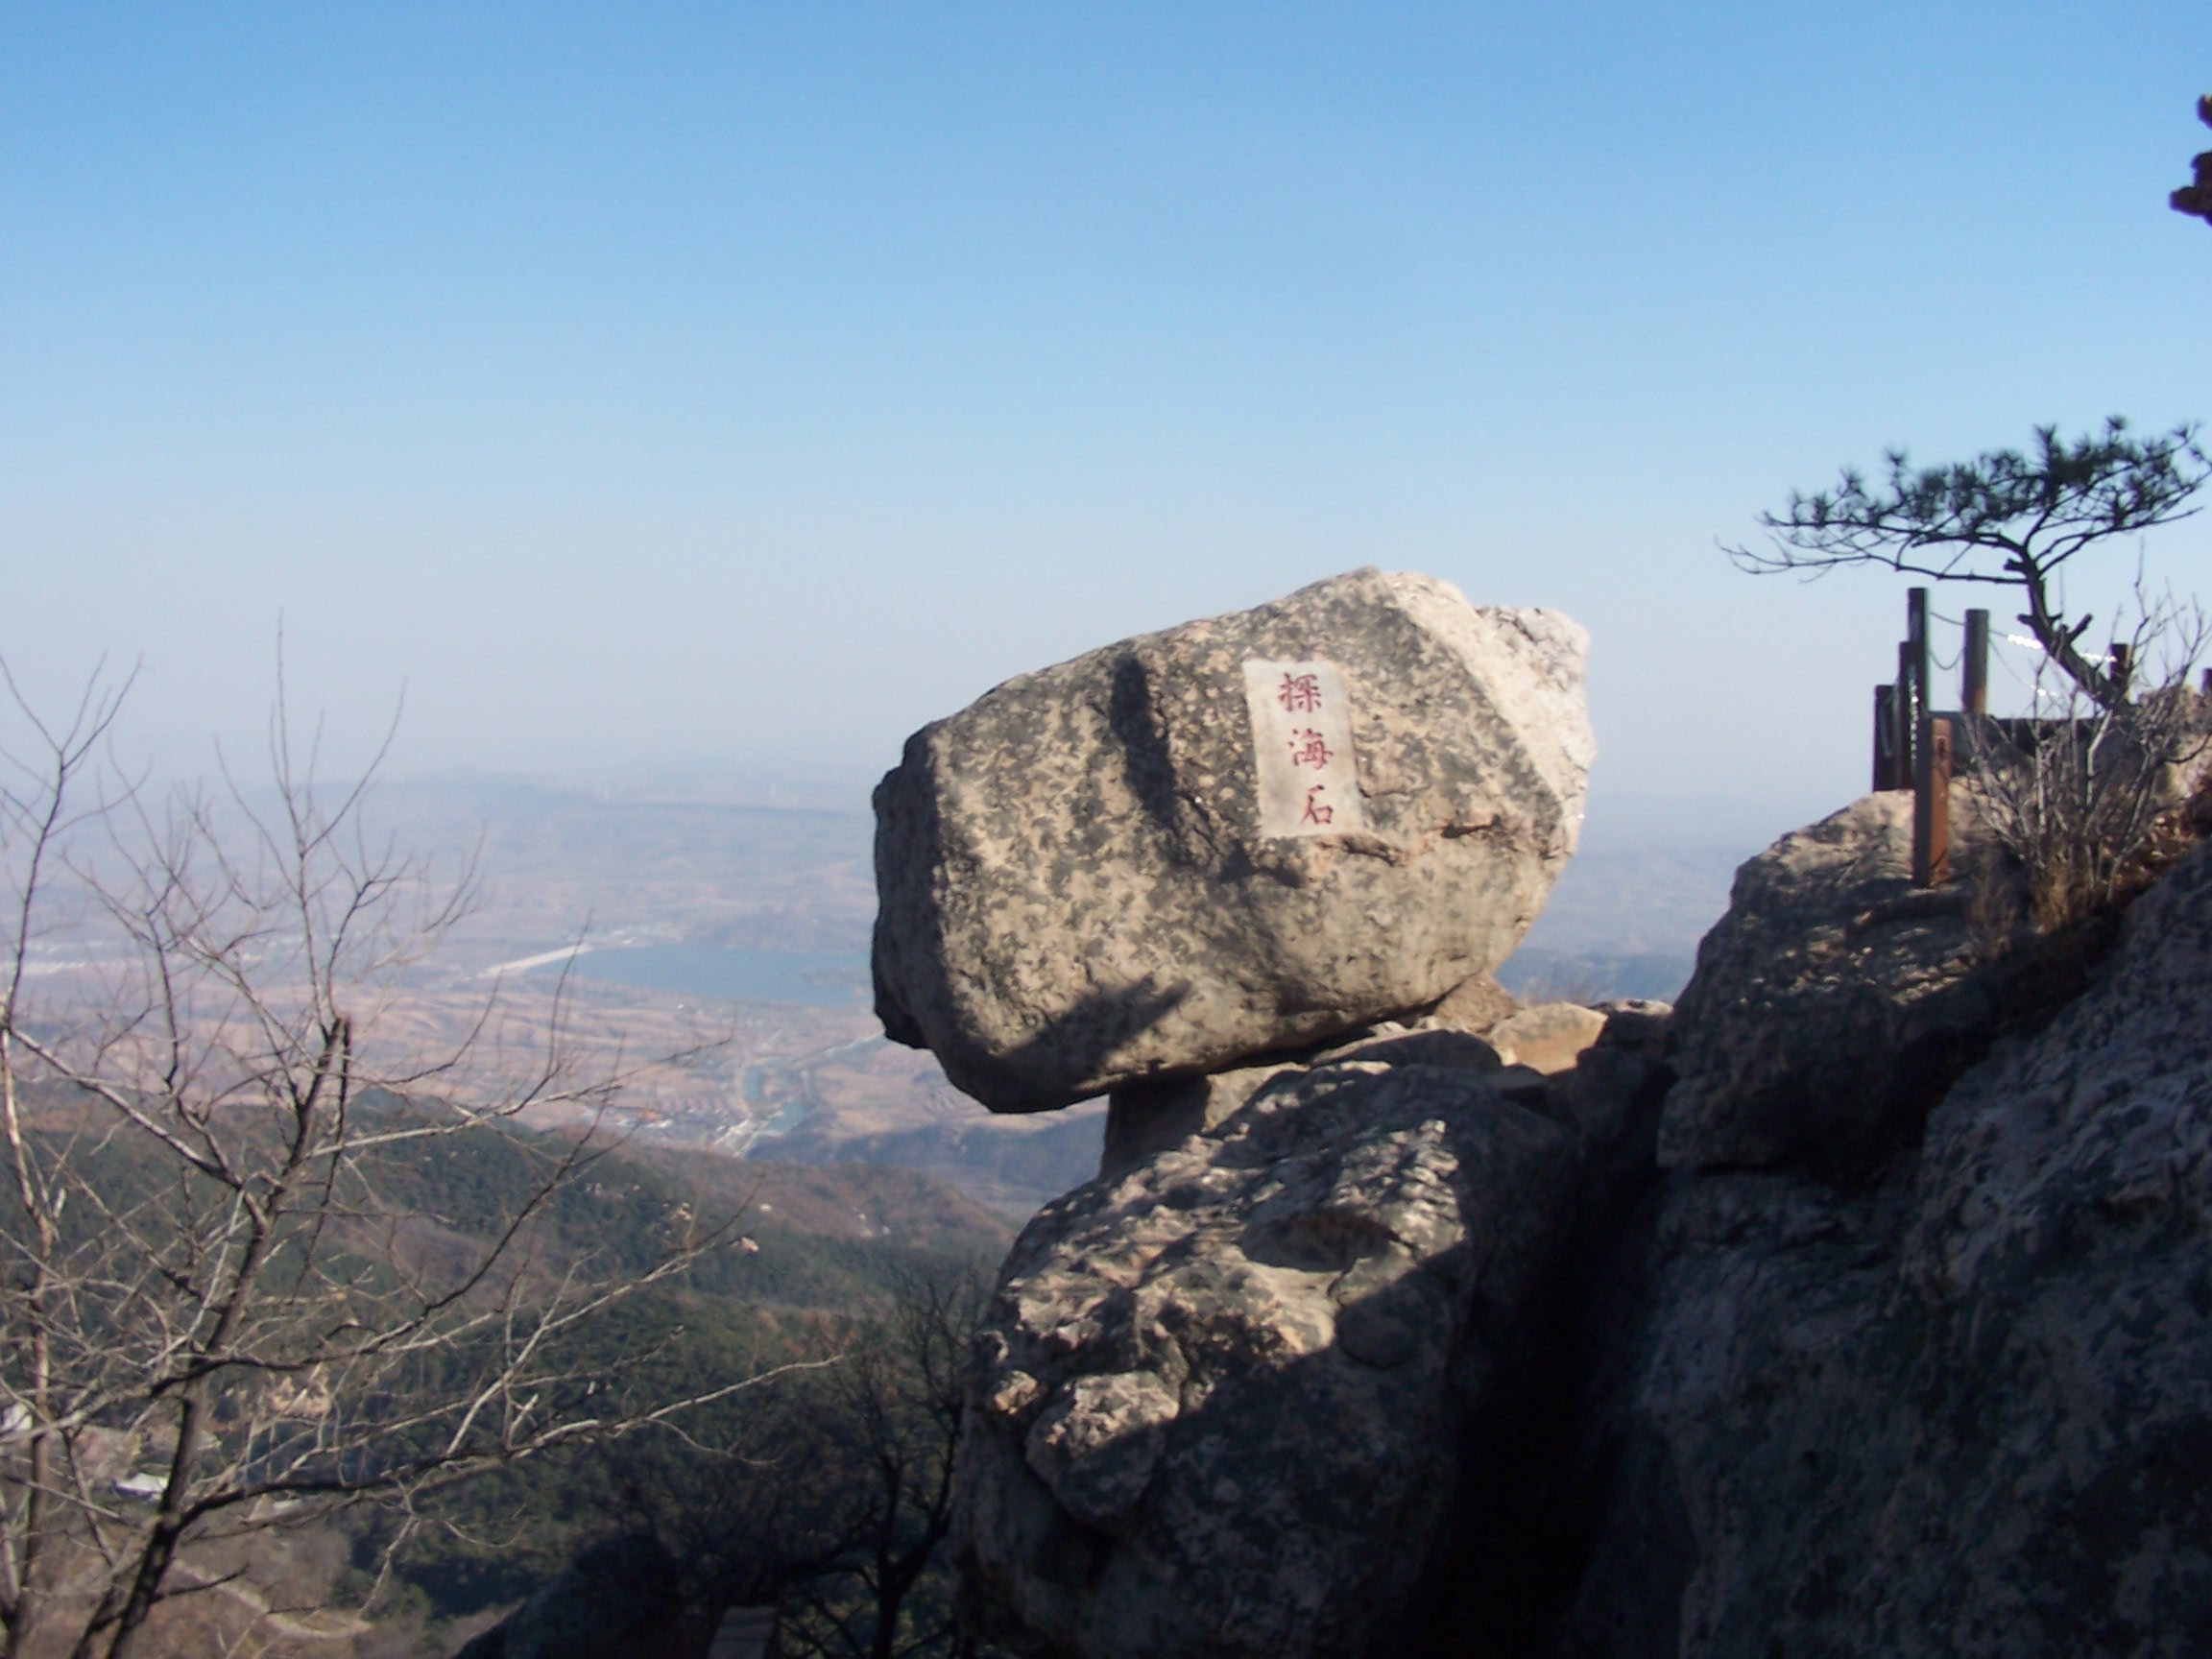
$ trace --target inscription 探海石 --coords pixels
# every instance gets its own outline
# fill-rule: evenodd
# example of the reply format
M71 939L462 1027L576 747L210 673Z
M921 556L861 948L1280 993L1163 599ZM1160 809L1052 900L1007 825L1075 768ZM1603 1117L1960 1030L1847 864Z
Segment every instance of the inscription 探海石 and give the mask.
M1351 709L1341 671L1333 661L1247 660L1243 664L1246 698L1252 728L1262 834L1272 837L1308 836L1365 829L1351 726Z

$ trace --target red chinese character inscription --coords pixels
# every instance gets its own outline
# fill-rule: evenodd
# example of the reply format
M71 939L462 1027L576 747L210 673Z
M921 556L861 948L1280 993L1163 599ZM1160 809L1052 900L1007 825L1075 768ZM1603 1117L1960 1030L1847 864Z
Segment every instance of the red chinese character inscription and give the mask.
M1366 822L1357 759L1358 742L1353 728L1354 699L1338 663L1316 660L1289 661L1256 659L1244 660L1240 678L1251 729L1250 759L1257 790L1261 832L1264 835L1335 837L1363 830Z

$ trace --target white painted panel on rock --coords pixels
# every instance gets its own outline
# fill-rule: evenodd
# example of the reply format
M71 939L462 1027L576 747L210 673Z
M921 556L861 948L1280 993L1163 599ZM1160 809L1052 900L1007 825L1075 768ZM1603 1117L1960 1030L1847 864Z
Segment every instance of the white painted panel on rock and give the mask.
M1349 699L1338 665L1325 661L1289 661L1246 659L1242 665L1252 731L1262 834L1272 837L1294 837L1345 832L1366 829L1353 740Z

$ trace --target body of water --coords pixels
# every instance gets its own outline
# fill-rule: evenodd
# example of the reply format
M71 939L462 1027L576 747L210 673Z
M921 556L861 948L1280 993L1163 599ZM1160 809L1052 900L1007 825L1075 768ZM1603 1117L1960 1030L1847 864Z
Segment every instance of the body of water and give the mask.
M782 951L676 945L594 949L575 958L572 971L577 977L707 998L727 998L830 1007L866 1006L871 998L868 958L864 953Z

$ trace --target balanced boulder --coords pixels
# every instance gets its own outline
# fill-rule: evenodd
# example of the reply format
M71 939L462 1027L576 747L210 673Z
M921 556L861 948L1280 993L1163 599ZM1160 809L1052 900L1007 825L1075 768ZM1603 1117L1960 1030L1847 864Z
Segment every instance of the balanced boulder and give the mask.
M1316 584L1268 605L1118 643L1013 681L914 735L875 794L879 910L873 953L878 1011L890 1037L935 1052L953 1083L998 1112L1046 1110L1129 1085L1201 1074L1429 1006L1502 961L1521 939L1575 843L1593 744L1582 701L1586 635L1555 612L1473 607L1446 582L1367 568Z

